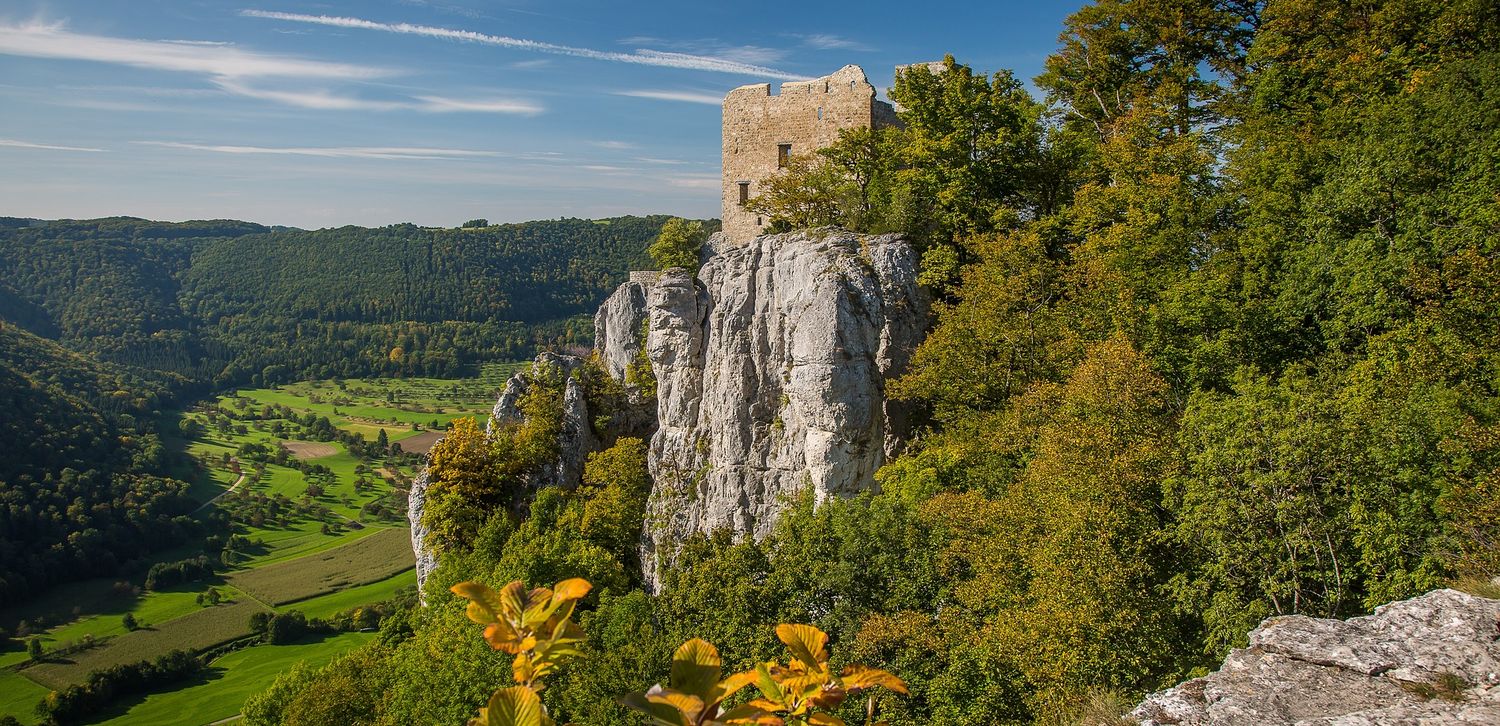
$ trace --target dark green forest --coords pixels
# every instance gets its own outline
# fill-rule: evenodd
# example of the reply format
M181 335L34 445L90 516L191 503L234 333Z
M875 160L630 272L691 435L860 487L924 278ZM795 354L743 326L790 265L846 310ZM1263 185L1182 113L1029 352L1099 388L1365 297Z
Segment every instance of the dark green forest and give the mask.
M634 566L646 454L640 441L626 438L592 459L578 491L526 491L524 470L542 460L558 392L536 385L525 426L449 437L433 455L433 490L441 506L425 515L447 543L421 609L386 620L379 641L318 669L288 674L247 706L246 724L462 723L512 680L511 654L492 651L448 587L464 580L546 586L579 576L594 584L576 615L588 641L539 694L551 718L582 724L640 724L616 699L670 679L672 651L692 636L714 643L731 673L780 655L776 623L812 623L831 635L836 666L855 661L896 673L911 692L880 696L880 715L893 724L1108 724L1145 693L1209 671L1266 615L1351 616L1449 583L1483 583L1500 569L1500 72L1500 4L1491 1L1097 0L1072 15L1033 97L1009 72L978 73L956 61L901 72L889 96L902 106L903 127L855 134L793 166L755 205L785 229L828 224L861 231L907 231L921 248L924 280L939 296L934 330L889 393L920 408L923 422L909 450L878 473L881 491L823 504L794 501L765 541L735 541L723 533L683 542L658 594L646 593ZM857 704L837 715L863 724Z
M0 226L0 280L4 280L0 317L107 362L174 374L201 391L245 384L263 385L302 379L384 375L458 376L484 362L529 358L539 346L588 345L592 336L591 313L628 271L648 264L644 251L666 217L626 217L601 220L570 219L455 229L422 228L407 224L375 229L356 227L303 231L232 221L164 223L129 218L21 222Z
M196 523L186 516L196 505L186 496L187 484L163 475L165 451L148 423L169 393L167 382L99 363L0 320L0 452L0 603L12 603L53 583L67 579L115 574L122 566L159 549L176 544L196 531Z

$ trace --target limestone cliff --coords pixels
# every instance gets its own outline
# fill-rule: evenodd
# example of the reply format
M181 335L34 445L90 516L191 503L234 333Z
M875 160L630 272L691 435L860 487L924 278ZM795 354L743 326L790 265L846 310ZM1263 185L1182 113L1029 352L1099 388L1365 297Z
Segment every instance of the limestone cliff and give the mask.
M411 543L415 559L415 570L420 594L428 576L437 566L437 555L426 543L428 529L422 522L429 482L429 473L425 467L414 479L409 492L407 517L410 524Z
M899 447L905 432L904 415L885 399L885 381L903 371L927 324L928 300L916 282L915 254L900 236L862 236L840 231L824 230L760 237L743 244L715 235L705 248L705 261L696 277L684 270L634 274L602 305L595 319L596 352L607 373L623 382L633 366L638 377L625 386L625 401L610 413L613 434L651 437L648 460L653 486L642 547L647 579L654 583L654 555L693 533L728 528L741 535L767 535L787 497L810 490L819 501L872 488L874 471ZM560 454L530 481L532 486L576 486L588 454L600 447L582 384L571 374L584 362L577 357L540 354L528 375L511 378L493 408L496 421L519 418L518 402L537 375L559 375L565 382ZM420 522L426 479L422 476L412 490L410 506L420 579L433 567L432 554L423 549Z
M654 562L653 553L691 533L727 527L740 534L767 535L785 498L810 489L818 500L872 488L874 472L901 441L903 421L885 402L885 382L902 371L925 329L928 303L917 283L913 250L899 236L864 237L835 230L762 236L742 245L713 237L697 278L680 269L664 272L649 291L644 311L650 323L645 349L656 379L657 429L650 443L649 463L654 484L643 561Z
M537 356L527 371L517 373L510 378L494 404L487 432L498 422L523 420L520 401L530 388L543 378L560 381L563 387L562 414L558 439L558 457L542 466L526 484L532 488L548 486L576 486L580 480L587 455L600 449L600 443L593 430L592 420L583 385L573 373L585 363L582 358L545 352ZM421 523L429 481L429 473L425 468L413 481L408 498L408 513L419 588L423 586L428 575L437 565L436 555L425 543L427 528Z
M1449 590L1438 590L1416 598L1379 607L1371 616L1342 621L1295 616L1270 618L1249 634L1250 647L1232 651L1219 671L1148 697L1128 717L1144 726L1255 726L1281 724L1312 726L1364 726L1410 724L1500 724L1500 644L1497 640L1500 602Z
M576 486L580 480L587 455L600 449L600 443L593 430L586 394L583 385L573 373L584 365L584 359L574 356L544 352L537 355L528 371L515 373L507 382L492 411L491 426L498 422L523 420L519 402L537 380L545 378L561 381L563 386L562 414L558 443L559 456L533 475L528 485L533 488L548 486Z

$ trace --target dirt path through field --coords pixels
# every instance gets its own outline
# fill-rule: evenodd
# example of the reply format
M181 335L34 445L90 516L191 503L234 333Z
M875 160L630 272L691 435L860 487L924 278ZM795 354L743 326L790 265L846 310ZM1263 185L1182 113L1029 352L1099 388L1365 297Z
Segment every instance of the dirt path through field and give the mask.
M211 505L219 499L235 491L246 479L246 474L241 473L236 481L227 489L201 505L194 513L201 511Z

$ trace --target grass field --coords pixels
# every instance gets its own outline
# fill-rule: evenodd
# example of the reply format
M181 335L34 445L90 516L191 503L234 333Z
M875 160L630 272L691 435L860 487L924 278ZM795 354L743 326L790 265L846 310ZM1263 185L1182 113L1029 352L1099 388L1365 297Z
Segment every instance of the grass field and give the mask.
M0 675L0 714L14 715L22 724L31 725L40 722L33 710L38 703L50 690L35 683L15 671L2 671Z
M416 572L414 567L387 579L295 602L276 608L280 610L299 610L310 618L325 618L358 607L391 599L402 588L416 586Z
M200 650L251 635L249 620L251 614L268 610L264 606L247 598L239 602L206 608L151 628L138 630L111 639L99 646L62 657L56 662L46 662L22 670L27 677L49 688L60 689L83 680L89 672L97 669L155 658L174 649Z
M264 689L281 673L301 662L317 667L374 639L375 633L344 633L316 642L281 645L259 645L229 654L214 662L208 680L174 691L153 694L129 706L128 710L98 724L113 726L139 726L147 724L179 724L183 726L200 726L237 715L250 696Z
M0 715L13 715L27 725L37 721L31 710L49 687L66 687L98 668L155 658L175 648L200 650L249 635L249 614L272 607L322 617L389 598L416 582L403 512L389 513L402 500L404 478L416 473L398 458L361 460L341 441L300 440L307 414L327 418L333 427L375 442L383 432L390 443L409 441L408 450L426 450L454 418L469 416L484 422L504 381L525 363L488 365L479 377L455 381L427 379L312 381L265 389L243 390L206 401L191 411L169 414L162 431L166 448L185 453L172 475L191 483L190 496L204 503L225 492L244 473L242 491L314 504L318 516L275 517L259 523L240 518L235 530L254 544L221 579L162 592L141 591L145 570L56 587L33 599L0 611L0 627L13 628L24 620L48 649L92 637L98 646L18 670L27 660L22 643L13 642L0 656ZM274 675L304 657L323 662L367 640L370 634L347 634L316 643L287 646L256 646L224 657L200 684L125 702L109 723L204 723L234 715L247 695L268 686ZM242 447L254 444L291 453L295 461L265 463L263 477L254 477L252 461L240 461ZM197 604L196 596L212 584L233 601L206 609ZM202 542L193 542L157 555L159 562L193 557L202 552ZM148 628L127 632L120 619L128 612ZM321 496L309 497L310 477L324 489ZM201 517L232 502L228 497L204 509ZM365 511L370 503L382 503L387 514ZM328 474L306 473L298 468L326 467ZM272 405L287 418L263 417Z
M383 580L414 566L414 556L411 550L409 530L404 529L385 529L355 542L283 563L262 566L232 574L227 580L234 587L267 604L280 605Z

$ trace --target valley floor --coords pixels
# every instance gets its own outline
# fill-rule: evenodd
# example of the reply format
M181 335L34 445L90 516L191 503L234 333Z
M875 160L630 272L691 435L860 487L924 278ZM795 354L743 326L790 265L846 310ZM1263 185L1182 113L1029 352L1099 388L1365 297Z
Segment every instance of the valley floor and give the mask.
M217 511L228 512L237 543L226 567L209 580L145 591L145 570L60 586L35 599L0 612L0 625L38 638L49 654L43 663L31 664L22 638L0 648L0 713L30 724L39 722L34 707L49 691L80 682L94 669L155 658L177 647L198 651L253 637L248 618L252 613L300 611L310 618L323 618L413 591L416 581L405 518L405 487L423 455L456 417L487 419L495 394L515 365L495 365L473 380L432 379L313 381L223 395L170 416L166 445L185 455L178 476L192 484L192 495L204 503L193 515L208 523ZM94 722L111 724L210 723L237 716L243 701L300 660L318 665L369 640L374 633L341 633L287 645L254 644L215 658L201 677L176 689L123 699ZM157 555L162 563L194 556L203 550L196 544ZM382 435L393 447L386 455L369 449ZM217 605L199 601L211 587L220 596ZM128 613L140 626L131 632L122 621Z

